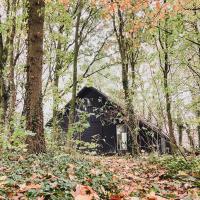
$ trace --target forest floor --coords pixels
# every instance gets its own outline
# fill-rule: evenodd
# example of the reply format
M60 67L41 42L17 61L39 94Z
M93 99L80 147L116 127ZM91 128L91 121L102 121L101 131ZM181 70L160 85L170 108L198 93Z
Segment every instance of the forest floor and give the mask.
M153 200L175 199L194 200L200 200L200 175L199 171L200 167L200 162L196 162L192 163L189 160L188 164L181 158L173 161L174 158L170 157L165 157L161 158L155 157L145 157L137 159L130 158L110 157L106 157L101 159L101 163L107 170L112 172L116 178L120 180L119 185L120 191L122 191L121 195L123 199L132 200L142 199Z
M188 157L187 163L183 158L168 156L142 156L137 159L134 159L128 156L108 156L89 156L77 154L72 156L62 152L50 152L47 154L37 156L33 155L21 155L14 152L3 154L0 160L0 200L29 200L44 200L48 199L57 200L94 200L92 199L101 200L162 200L167 199L200 200L200 158L196 157Z

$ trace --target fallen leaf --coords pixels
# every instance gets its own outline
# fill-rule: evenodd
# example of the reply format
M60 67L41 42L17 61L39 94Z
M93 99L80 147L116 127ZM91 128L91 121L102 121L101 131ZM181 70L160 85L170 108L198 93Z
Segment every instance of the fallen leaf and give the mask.
M123 196L121 195L111 195L110 198L110 200L122 200L123 198Z
M21 192L25 192L31 189L33 189L37 190L41 188L41 185L32 183L30 184L26 185L28 184L24 184L20 185L20 187L19 191Z
M72 194L75 200L98 200L99 198L97 194L91 187L82 185L77 185L76 188L75 192L72 192Z
M198 194L200 191L200 190L196 189L192 189L189 191L189 195L192 200L199 200L200 198Z
M168 200L166 198L162 198L162 197L156 195L155 192L151 192L148 196L147 194L147 198L144 200Z
M0 181L5 181L7 178L7 176L0 176Z
M183 176L184 177L189 175L187 173L183 171L179 171L178 174L178 176Z
M70 180L74 180L75 178L75 165L71 164L68 165L69 167L67 171L68 175Z

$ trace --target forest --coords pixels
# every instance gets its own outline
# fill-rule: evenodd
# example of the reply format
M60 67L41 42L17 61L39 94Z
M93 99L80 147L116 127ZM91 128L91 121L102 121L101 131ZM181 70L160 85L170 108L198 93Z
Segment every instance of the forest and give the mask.
M0 200L101 200L200 200L200 0L0 0Z

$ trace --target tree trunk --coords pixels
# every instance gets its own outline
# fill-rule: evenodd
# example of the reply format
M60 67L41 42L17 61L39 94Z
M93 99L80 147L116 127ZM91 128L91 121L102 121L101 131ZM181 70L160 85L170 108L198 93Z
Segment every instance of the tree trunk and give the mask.
M11 135L13 133L14 129L13 124L12 122L15 109L16 99L16 94L15 77L15 71L14 54L14 41L16 30L16 0L13 0L12 4L13 8L13 15L11 31L10 37L9 52L9 56L8 54L9 60L9 69L8 86L9 97L8 102L8 112L7 119L8 129Z
M166 105L166 109L168 124L169 135L171 144L171 147L174 154L176 151L177 145L174 133L172 117L171 112L171 102L169 93L168 78L168 73L167 60L165 60L165 64L166 66L165 65L164 78L164 85L165 97ZM165 59L168 57L166 55Z
M59 73L62 66L59 53L61 50L61 43L62 42L58 41L57 50L58 52L56 56L56 64L54 73L53 86L53 140L56 141L59 139L60 133L59 129L58 116L59 112L58 109L59 93L59 77L60 79Z
M196 114L198 121L197 129L198 137L198 146L200 149L200 107L199 109L200 101L200 96L197 98L199 98L198 101L199 105L198 103L197 108ZM195 24L195 33L196 31L197 39L198 43L200 43L199 34L200 34L198 26L198 19ZM200 65L200 46L198 46L198 65ZM198 95L199 93L200 95L200 78L199 80L198 78L199 82L197 83L199 91ZM195 9L194 14L196 16L197 16L197 12Z
M118 22L118 28L116 23L115 14L113 17L113 24L114 30L117 40L120 54L121 58L122 72L122 85L124 93L125 105L126 115L128 116L127 120L127 124L129 127L130 132L132 140L132 154L136 156L139 154L138 136L138 132L137 121L132 103L132 102L131 91L129 87L129 79L128 75L129 75L128 71L129 63L133 65L132 61L129 56L130 52L129 51L130 49L124 35L124 30L125 26L121 10L118 7L118 11L117 16L119 21ZM136 80L135 79L134 69L132 67L132 75L133 79L132 81ZM132 95L134 95L134 91ZM134 88L133 87L133 92L134 90ZM135 66L130 66L133 67Z
M132 99L130 95L129 87L128 82L128 66L124 64L122 64L122 81L125 98L126 114L127 112L128 119L127 123L129 127L131 134L133 145L132 150L132 154L136 156L139 154L138 137L138 132L137 127L136 118L134 110L132 103Z
M129 104L127 108L128 110L129 108L129 119L131 130L132 131L133 131L132 137L133 139L133 148L132 153L137 156L139 153L138 135L138 125L137 118L135 114L133 103L133 99L135 95L136 86L135 83L136 74L135 72L135 68L137 57L137 53L135 54L131 53L131 56L130 54L129 59L131 70L132 85L130 97L128 98L129 100ZM128 76L127 77L128 79Z
M183 139L183 124L178 124L178 129L179 141L179 145L182 146L183 142L182 143Z
M171 68L169 61L169 35L165 31L162 39L160 31L159 29L159 40L164 56L164 66L162 66L161 62L162 62L160 57L160 61L161 67L163 74L163 83L165 99L166 106L167 120L169 135L170 142L171 146L172 152L175 153L177 149L177 145L176 140L174 133L172 116L171 111L171 100L169 87L168 80L168 76L170 72L170 66ZM168 29L168 17L166 16L165 22L164 26L167 31ZM163 1L166 3L166 0Z
M58 70L58 66L56 63L56 67L54 75L53 86L53 140L56 141L57 141L59 136L59 132L58 115L58 93L59 81Z
M192 98L192 100L195 104L194 110L195 112L197 122L196 131L198 138L198 146L200 149L200 121L199 123L200 117L200 107L199 109L200 101L200 86L198 82L196 82L197 91L190 90Z
M5 120L6 107L6 103L5 96L6 98L5 87L4 72L4 63L1 63L0 66L0 126L2 126L3 125ZM0 62L2 61L0 57Z
M8 47L6 46L7 42L5 42L5 47L4 45L3 36L1 32L0 33L0 123L1 129L3 125L4 125L6 113L7 107L7 97L5 81L4 76L4 71L7 60L7 49ZM1 17L0 19L0 25L1 23Z
M58 90L59 82L59 78L56 74L58 73L56 72L55 71L55 76L53 82L53 140L56 141L58 140L59 136L59 128L58 119L59 121L58 116Z
M200 149L200 124L199 122L197 126L198 140L198 146ZM200 111L197 111L197 117L199 121L200 119Z
M191 134L191 130L189 125L187 123L186 126L187 127L186 130L190 144L191 150L192 148L192 152L194 150L195 146L193 138Z
M80 25L81 16L82 8L82 0L80 0L78 3L79 8L78 11L76 23L75 38L74 54L73 67L73 80L72 93L72 97L70 105L69 122L68 126L67 135L68 147L71 147L71 143L73 134L73 131L71 130L75 121L76 105L77 86L77 72L78 58L80 46L80 37L79 33Z
M38 154L46 151L44 132L43 123L43 117L42 94L42 76L43 54L43 42L44 14L45 2L42 0L29 0L28 18L28 43L27 66L27 79L26 90L25 105L26 125L26 129L34 133L34 136L28 136L26 141L28 145L28 149L29 153L34 153Z

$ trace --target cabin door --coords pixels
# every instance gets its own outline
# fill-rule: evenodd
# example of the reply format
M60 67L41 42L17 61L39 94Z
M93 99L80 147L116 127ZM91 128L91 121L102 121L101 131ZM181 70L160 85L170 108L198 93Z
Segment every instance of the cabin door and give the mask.
M126 126L122 125L117 125L117 150L120 151L127 151L128 149L127 142L128 144L127 130Z

